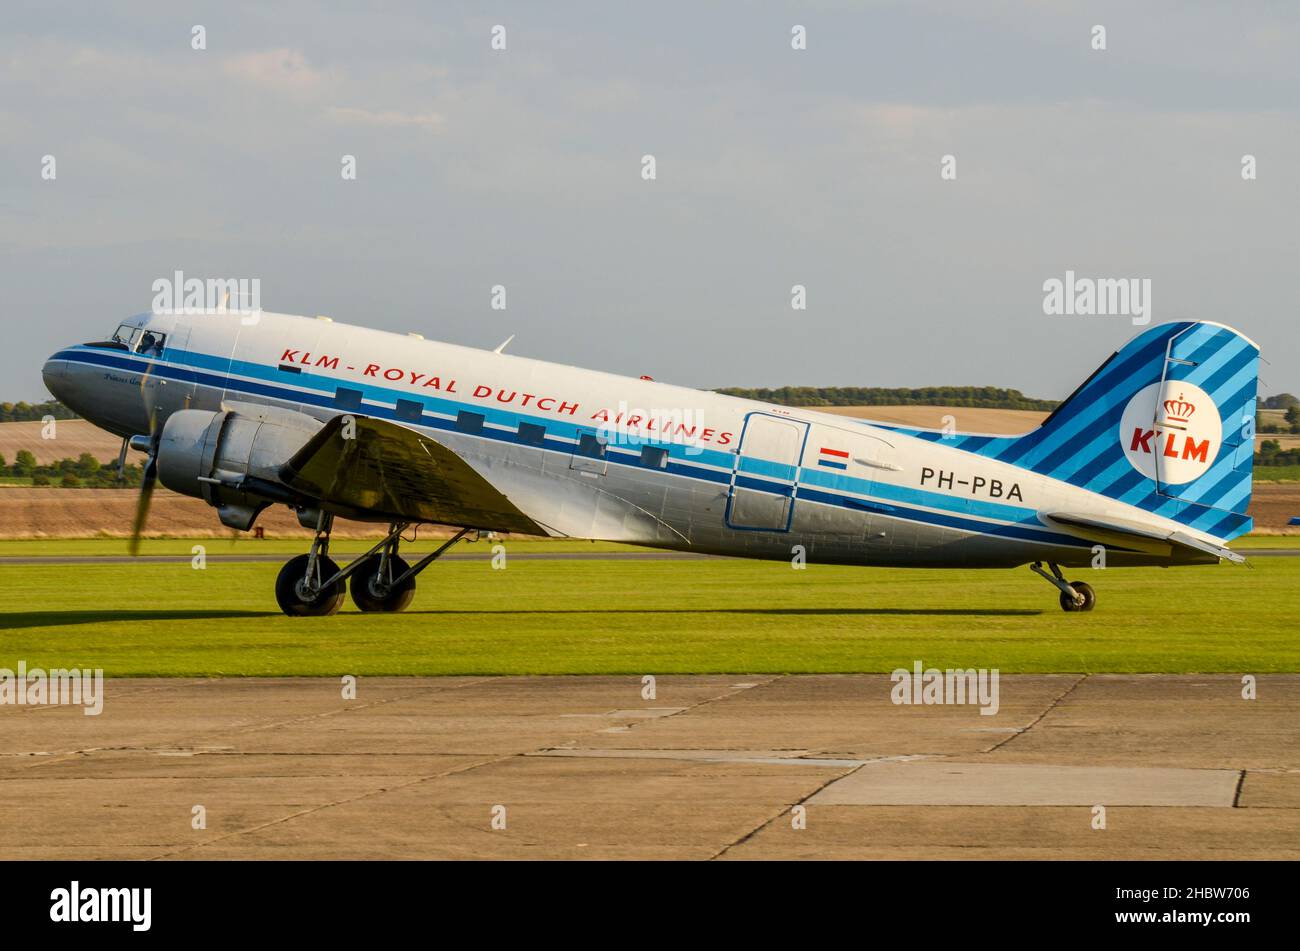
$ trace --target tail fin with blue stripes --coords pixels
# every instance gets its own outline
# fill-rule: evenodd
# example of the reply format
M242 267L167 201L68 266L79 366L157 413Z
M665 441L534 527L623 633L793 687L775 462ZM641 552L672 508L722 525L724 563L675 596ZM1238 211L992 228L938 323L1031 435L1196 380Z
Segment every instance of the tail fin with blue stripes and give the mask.
M1171 322L1148 328L1111 357L1035 430L1021 437L958 436L953 445L1055 478L1171 519L1226 541L1250 531L1251 520L1245 513L1251 497L1259 349L1253 341L1232 329L1212 322Z

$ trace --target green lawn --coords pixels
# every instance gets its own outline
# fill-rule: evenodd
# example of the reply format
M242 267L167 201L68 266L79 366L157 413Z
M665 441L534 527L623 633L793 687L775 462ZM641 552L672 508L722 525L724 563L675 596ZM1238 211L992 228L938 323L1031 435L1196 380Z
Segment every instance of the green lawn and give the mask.
M499 571L482 562L445 562L424 573L411 612L388 616L360 615L350 606L332 619L289 619L278 614L272 593L276 564L210 564L205 572L178 565L4 566L6 601L0 612L0 667L103 667L109 676L488 674L626 674L886 671L921 660L928 666L996 667L1005 672L1271 672L1300 670L1300 557L1260 557L1251 566L1076 571L1099 591L1099 608L1090 614L1065 614L1056 605L1056 592L1026 569L987 571L866 569L813 566L800 572L783 563L736 561L516 561Z
M1300 465L1285 465L1281 466L1254 466L1252 473L1253 482L1293 482L1300 481Z
M1228 546L1233 549L1248 552L1254 549L1287 549L1300 547L1300 534L1293 534L1289 535L1248 535L1230 542Z

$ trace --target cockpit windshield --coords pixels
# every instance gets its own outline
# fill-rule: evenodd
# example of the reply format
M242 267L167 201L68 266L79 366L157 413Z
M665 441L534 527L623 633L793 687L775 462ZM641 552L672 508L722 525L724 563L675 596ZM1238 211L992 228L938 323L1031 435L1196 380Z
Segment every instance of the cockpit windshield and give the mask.
M137 342L142 332L142 328L126 324L122 324L117 329L110 339L113 342L119 343L123 345L129 350L134 351L136 342Z
M164 348L166 336L163 334L128 324L121 324L110 339L110 343L117 344L129 351L147 356L160 356Z

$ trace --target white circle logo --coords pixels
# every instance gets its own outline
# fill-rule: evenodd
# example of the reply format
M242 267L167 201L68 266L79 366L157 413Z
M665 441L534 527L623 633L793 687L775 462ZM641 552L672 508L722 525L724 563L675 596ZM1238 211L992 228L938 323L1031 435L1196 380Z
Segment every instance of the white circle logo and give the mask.
M1214 462L1222 444L1222 421L1217 407L1206 392L1197 386L1179 381L1149 384L1131 398L1122 415L1118 435L1126 457L1131 465L1145 476L1164 484L1181 485L1192 482L1206 472Z

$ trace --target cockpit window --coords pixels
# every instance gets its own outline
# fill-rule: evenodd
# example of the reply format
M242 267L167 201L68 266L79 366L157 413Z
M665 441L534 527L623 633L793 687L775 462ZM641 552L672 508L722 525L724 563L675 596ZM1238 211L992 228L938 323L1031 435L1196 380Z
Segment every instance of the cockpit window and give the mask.
M129 351L147 356L161 356L165 343L166 335L127 324L121 324L108 343L119 345Z
M145 330L137 342L136 352L145 356L161 356L164 348L165 340L165 334Z
M129 350L134 351L137 342L142 332L141 328L127 324L121 324L112 336L110 341L122 344Z

